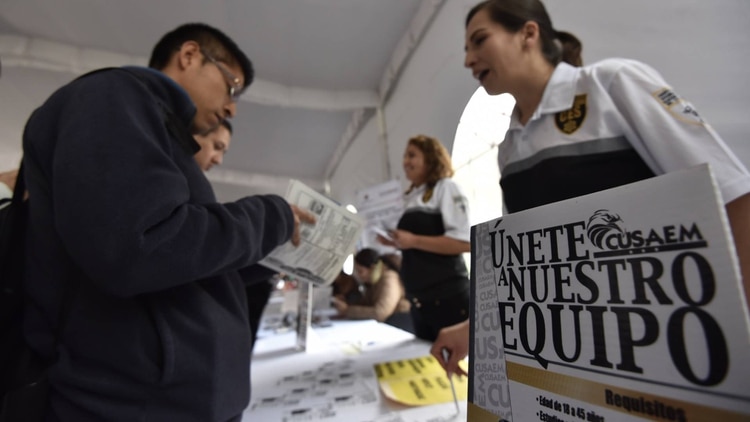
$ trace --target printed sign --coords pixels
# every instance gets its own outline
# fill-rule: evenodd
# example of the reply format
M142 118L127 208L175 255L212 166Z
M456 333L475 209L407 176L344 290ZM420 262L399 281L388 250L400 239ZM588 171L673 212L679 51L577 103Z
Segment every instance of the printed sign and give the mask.
M669 421L747 421L750 417L750 336L747 307L726 216L707 165L506 216L473 227L473 261L476 314L483 319L474 322L472 357L489 358L491 338L501 346L494 366L472 366L473 405L504 419L515 421L611 421L647 419ZM489 376L498 378L498 395L507 407L489 407L479 401L479 394L490 395L477 387ZM495 285L495 309L487 305L489 284Z

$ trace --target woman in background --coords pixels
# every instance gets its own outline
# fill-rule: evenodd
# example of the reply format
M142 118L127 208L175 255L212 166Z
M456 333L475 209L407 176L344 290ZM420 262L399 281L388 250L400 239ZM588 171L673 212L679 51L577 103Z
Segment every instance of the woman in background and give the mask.
M413 332L412 326L409 314L410 304L405 298L405 292L399 276L399 257L395 255L380 255L374 249L366 248L359 251L354 258L354 278L363 286L364 296L360 304L351 304L334 296L332 305L337 309L339 317L351 319L373 319L402 329L406 331Z
M543 4L538 0L486 0L473 7L466 18L465 65L491 96L509 92L516 98L516 104L504 142L500 145L498 155L504 203L510 213L611 188L704 163L710 164L728 215L740 262L746 295L750 290L750 173L688 101L678 95L656 71L644 63L625 59L607 59L592 65L578 68L561 60L567 54L559 46L570 46L555 30ZM466 321L443 332L430 351L449 372L462 372L456 364L468 351L469 323ZM446 363L441 356L444 348L449 350L450 358Z
M464 320L469 316L469 285L467 269L461 253L470 251L470 229L466 196L451 178L453 171L449 153L438 140L424 135L418 135L409 140L404 154L403 165L406 178L412 183L404 195L405 210L399 221L397 229L390 232L390 238L378 236L380 243L398 248L402 251L402 263L401 276L411 307L411 314L416 336L433 342L441 329Z

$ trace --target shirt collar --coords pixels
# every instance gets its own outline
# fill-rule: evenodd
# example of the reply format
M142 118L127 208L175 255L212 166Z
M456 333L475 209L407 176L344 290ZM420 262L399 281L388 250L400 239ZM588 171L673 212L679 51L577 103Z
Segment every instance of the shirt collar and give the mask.
M546 86L540 103L529 121L537 119L544 114L554 113L570 109L574 101L576 90L576 85L579 69L564 62L560 62L555 68ZM511 115L510 129L514 129L522 127L519 121L517 110L515 107Z

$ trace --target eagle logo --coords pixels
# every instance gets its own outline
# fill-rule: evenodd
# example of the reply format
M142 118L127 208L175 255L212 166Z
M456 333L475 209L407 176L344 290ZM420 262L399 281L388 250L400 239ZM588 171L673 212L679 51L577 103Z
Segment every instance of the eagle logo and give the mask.
M612 232L625 233L625 231L622 226L623 221L619 215L612 213L607 210L601 209L594 212L594 214L590 217L586 226L587 234L590 241L597 247L604 250L604 240L607 234Z

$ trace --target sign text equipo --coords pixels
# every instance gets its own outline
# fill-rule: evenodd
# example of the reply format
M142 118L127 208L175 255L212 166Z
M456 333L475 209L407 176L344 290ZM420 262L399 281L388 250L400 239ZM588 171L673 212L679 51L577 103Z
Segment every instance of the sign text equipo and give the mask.
M669 226L647 232L615 230L603 234L601 230L595 232L596 242L604 248L624 252L617 258L600 258L588 248L585 222L578 222L508 235L500 228L500 219L490 234L493 266L496 272L501 330L504 346L509 350L521 349L546 368L548 363L543 354L570 363L586 358L591 366L643 374L643 368L637 364L635 348L653 345L661 335L665 335L671 359L676 369L687 381L699 386L711 386L721 383L728 373L728 346L720 325L703 307L712 301L716 292L716 282L711 264L705 256L690 248L704 240L697 226ZM688 357L686 338L705 338L706 375L696 374ZM592 329L592 356L582 356L581 321L589 323ZM620 351L619 362L613 363L607 351L608 336L618 337ZM704 333L685 333L687 318L699 323ZM670 307L669 318L660 321L652 309L656 306ZM571 337L575 340L573 350L564 350L563 337ZM661 249L680 251L670 259L658 256ZM614 317L615 329L605 329L605 320ZM547 330L551 331L552 345L547 342ZM634 326L644 325L644 330L633 330ZM639 255L645 251L654 251L648 255ZM663 289L670 284L673 289Z

